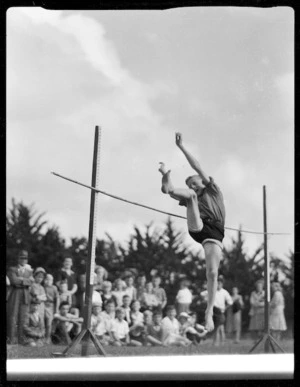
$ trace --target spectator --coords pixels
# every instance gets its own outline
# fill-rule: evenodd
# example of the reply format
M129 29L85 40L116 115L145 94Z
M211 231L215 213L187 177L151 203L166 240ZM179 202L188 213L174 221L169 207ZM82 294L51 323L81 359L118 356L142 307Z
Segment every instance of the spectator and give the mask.
M133 286L134 284L134 279L133 275L127 275L125 279L126 286L125 290L125 294L129 295L131 301L136 300L137 298L137 291L135 287Z
M205 313L207 306L208 295L207 286L207 281L205 280L202 285L198 300L195 301L197 306L197 319L200 323L201 322L205 321Z
M72 303L72 296L68 290L68 284L66 279L64 280L59 281L58 286L59 299L60 303L63 302L67 302L71 309Z
M141 302L142 300L143 295L145 291L146 279L146 278L145 274L139 274L137 277L137 283L136 287L137 291L137 300Z
M135 346L139 346L142 344L139 342L134 341L136 340L130 340L128 323L124 320L124 312L122 308L117 308L116 311L116 317L112 324L111 333L111 334L113 341L113 345L118 346L122 346L131 344Z
M100 266L96 266L95 271L94 286L94 290L100 292L102 291L103 287L103 283L108 277L108 273L106 269L102 266L98 265Z
M43 288L42 284L46 275L46 270L41 267L37 267L39 268L36 268L33 274L34 280L30 288L30 295L32 300L34 301L38 300L39 301L38 306L39 313L44 324L45 316L45 302L47 298L44 287Z
M70 305L66 302L62 302L59 307L59 313L54 314L53 324L52 331L52 342L55 344L69 344L73 341L71 340L80 333L82 326L83 318L76 316L70 312Z
M112 283L109 281L104 281L103 284L103 289L101 294L102 302L103 306L105 306L106 302L110 301L112 300L117 306L117 301L115 296L113 295L112 290Z
M214 305L214 312L213 316L215 328L214 333L213 344L217 346L221 343L223 344L226 338L224 326L225 322L225 315L226 307L232 305L233 301L228 291L223 288L223 279L219 277L217 284L217 288Z
M175 305L176 301L176 296L178 292L179 288L178 277L177 279L177 274L178 273L172 272L169 274L169 278L168 278L164 287L167 295L169 305Z
M77 285L78 279L77 275L73 270L72 272L73 261L71 257L66 257L63 262L63 266L59 271L57 277L56 285L59 286L59 282L63 280L67 280L67 289L70 293L72 297L72 305L73 307L77 307L76 293L78 289L78 283Z
M239 291L237 287L233 287L231 296L232 296L233 303L232 305L228 307L226 317L226 332L230 334L235 332L235 338L234 343L239 343L240 341L242 321L242 310L244 306L243 298L242 297L239 293Z
M190 317L187 312L181 312L178 318L179 324L179 334L184 338L195 344L198 344L205 335L206 337L206 332L203 326L202 329L203 327L201 334L198 330L197 331L193 325L193 319L191 322ZM199 327L201 326L198 323Z
M116 304L115 303L113 299L110 300L109 300L104 304L104 308L105 310L101 312L101 316L102 316L105 322L107 334L111 335L112 322L113 322L116 316L115 315Z
M152 282L148 282L146 285L145 290L141 299L142 310L153 310L157 307L159 306L159 301L153 291L153 286Z
M115 298L117 307L121 307L123 301L123 297L126 293L125 292L123 283L124 283L122 279L121 278L117 278L115 282L115 290L112 291L112 294Z
M122 307L124 311L125 315L124 319L125 319L130 326L131 322L131 310L130 303L131 305L130 296L126 294L123 297L123 302Z
M287 328L286 321L284 314L285 302L281 286L278 282L273 282L271 286L272 294L270 305L270 327L273 337L278 340L281 340L282 331L286 331Z
M176 297L176 303L177 315L179 315L183 312L189 313L190 309L190 306L192 302L192 294L188 287L188 282L186 279L182 279L180 283L180 289L177 294Z
M102 310L102 300L101 296L99 292L93 289L92 298L92 305L95 304L99 304L101 307ZM85 301L85 294L84 292L83 297L84 303Z
M58 291L55 285L53 285L53 276L50 274L46 274L46 276L44 282L44 287L46 296L45 307L45 315L44 313L45 321L45 343L50 344L51 342L51 331L54 314L59 312L59 302L60 304Z
M79 310L80 316L83 316L84 312L84 296L86 285L86 274L85 272L81 272L78 276L77 278L77 282L78 288L76 294L77 306Z
M39 346L43 346L44 342L43 341L45 335L45 331L44 322L40 314L39 309L40 302L38 298L36 298L31 300L30 308L30 312L26 316L23 327L24 333L24 344L30 346L34 347Z
M18 265L16 266L10 267L7 274L12 288L7 301L7 336L10 344L22 344L24 341L24 336L23 329L24 323L27 313L29 313L29 301L30 297L29 292L29 288L33 282L32 269L29 269L27 265L28 261L28 251L23 250L18 253Z
M165 290L161 287L160 288L161 281L161 277L157 276L155 276L152 278L153 288L153 292L156 296L158 300L158 308L163 311L167 303L167 298Z
M136 300L137 301L132 301L131 306L131 323L129 327L129 334L131 341L138 342L142 345L144 341L145 332L144 325L144 316L142 312L140 312L140 302Z
M93 303L92 307L91 322L91 330L95 335L102 345L108 345L110 341L110 337L106 329L106 325L105 321L101 312L102 310L102 304Z
M166 312L167 316L162 319L162 341L166 346L173 345L186 346L190 344L191 342L185 338L180 335L179 330L179 323L177 319L176 318L176 310L175 306L170 305L166 308Z
M250 308L249 315L250 317L249 330L252 334L253 339L255 340L262 335L264 328L264 305L265 293L263 289L264 284L262 280L258 280L255 284L255 290L251 292L250 301Z
M154 346L162 346L164 345L162 339L163 338L162 334L162 312L156 310L153 314L153 322L149 324L147 324L146 328L146 342Z

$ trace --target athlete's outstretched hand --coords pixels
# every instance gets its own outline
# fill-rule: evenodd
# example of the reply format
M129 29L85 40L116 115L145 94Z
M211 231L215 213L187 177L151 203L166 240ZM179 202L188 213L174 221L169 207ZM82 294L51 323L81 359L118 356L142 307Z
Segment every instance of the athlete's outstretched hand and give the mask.
M176 144L179 148L182 147L183 143L182 138L182 134L178 132L177 131L175 135L176 137Z

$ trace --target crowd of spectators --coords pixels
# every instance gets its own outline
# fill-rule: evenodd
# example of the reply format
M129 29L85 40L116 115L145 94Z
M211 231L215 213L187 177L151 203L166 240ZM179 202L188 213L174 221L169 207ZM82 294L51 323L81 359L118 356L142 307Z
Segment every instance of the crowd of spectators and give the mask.
M91 329L102 344L118 346L128 345L135 346L187 346L192 344L199 345L207 336L203 324L207 300L207 282L202 283L202 290L196 294L191 289L191 284L185 277L178 281L175 272L171 274L169 280L164 283L159 275L154 275L148 278L142 273L135 276L131 272L110 281L110 273L102 266L95 267L92 301ZM56 273L47 273L44 268L38 267L33 270L28 263L28 252L23 250L18 254L18 265L9 268L6 278L7 290L7 343L12 344L19 344L31 346L41 346L47 344L69 344L76 335L81 331L84 318L85 291L86 279L85 273L78 275L72 270L73 262L71 257L64 258L62 268ZM244 301L237 287L232 288L231 294L223 287L224 279L219 277L214 309L214 320L213 345L224 344L227 335L233 338L235 343L239 343L241 336L242 312L244 306ZM262 334L264 327L264 293L262 281L257 281L256 286L250 297L250 320L249 331L253 333L255 339ZM287 329L284 314L284 299L279 283L272 283L272 299L270 305L270 326L277 339L281 339L281 333Z

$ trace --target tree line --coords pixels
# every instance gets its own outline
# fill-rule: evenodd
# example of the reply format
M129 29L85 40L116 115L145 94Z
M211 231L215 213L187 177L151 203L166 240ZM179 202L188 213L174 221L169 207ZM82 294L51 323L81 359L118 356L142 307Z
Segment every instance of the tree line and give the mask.
M158 273L164 281L168 280L170 273L174 272L190 280L191 287L196 295L199 291L206 277L204 256L194 252L183 243L183 232L176 230L170 218L168 217L163 228L159 229L152 223L140 228L134 226L133 231L125 245L121 244L106 233L104 239L97 239L96 248L96 264L104 266L110 274L110 279L114 280L128 270L135 275L143 272L148 277L154 272ZM74 270L78 273L84 273L88 252L88 241L86 237L72 237L68 243L61 234L57 225L51 226L45 218L46 213L37 211L34 204L27 205L22 202L12 199L10 207L7 211L6 222L6 240L7 254L6 265L10 266L16 263L17 254L20 249L29 250L31 267L41 266L51 273L55 273L61 266L63 258L68 255L72 256L74 264ZM244 324L248 324L249 297L256 281L264 276L264 259L263 244L259 245L253 255L245 253L245 240L240 230L231 241L230 247L224 248L223 258L220 265L220 274L225 278L225 287L230 291L233 286L237 286L245 299ZM285 261L271 254L270 259L270 272L271 280L279 281L282 285L286 303L286 318L288 322L292 323L294 312L294 252L288 251Z

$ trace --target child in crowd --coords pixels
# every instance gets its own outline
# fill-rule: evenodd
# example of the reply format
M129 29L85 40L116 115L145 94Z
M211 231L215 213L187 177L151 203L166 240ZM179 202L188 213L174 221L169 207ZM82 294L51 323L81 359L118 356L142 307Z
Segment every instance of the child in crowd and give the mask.
M145 274L142 273L137 276L137 280L136 285L137 295L136 299L141 302L142 300L143 295L145 291L146 279L146 278Z
M130 297L130 301L136 300L137 296L137 291L135 287L134 286L134 279L133 275L128 275L127 277L126 275L125 282L126 283L125 294L126 294Z
M192 298L193 298L192 294L188 287L188 282L186 279L182 279L180 283L180 288L176 296L176 303L177 315L180 315L182 312L189 313L190 309L190 306L192 302Z
M142 309L145 310L153 310L159 306L159 301L157 297L154 293L153 290L153 286L152 282L148 282L146 285L145 290L142 297L141 296L141 301Z
M63 280L67 280L67 289L71 295L72 299L71 305L75 307L76 305L77 307L76 293L78 289L78 277L76 273L72 270L73 263L73 259L70 257L66 257L63 262L63 266L59 271L57 277L56 285L59 286L59 282Z
M114 321L116 316L115 313L116 308L114 300L108 300L105 305L104 308L105 310L101 312L101 317L104 319L107 333L110 335L113 321Z
M123 300L123 296L126 294L124 288L124 283L122 279L121 278L117 278L115 282L115 290L112 291L112 295L115 297L116 301L116 306L121 308Z
M164 346L163 342L162 321L162 313L159 311L155 311L153 314L153 318L152 316L153 322L151 323L146 325L146 342L154 346Z
M104 345L108 345L110 340L110 337L106 329L106 324L102 314L101 313L102 309L102 305L100 304L95 303L92 305L91 324L91 329L92 331L100 342L100 343Z
M176 310L175 306L168 305L166 312L167 316L163 318L162 323L162 341L166 346L173 345L186 346L191 344L191 341L181 336L179 330L179 323L177 319L176 318Z
M38 306L38 311L42 319L42 320L44 324L45 312L45 302L47 299L44 287L43 288L42 284L46 275L46 271L43 268L39 267L37 268L36 268L33 274L34 280L34 281L30 288L30 294L32 301L39 301Z
M161 277L157 276L154 276L152 280L153 286L153 292L157 298L158 300L158 308L162 311L165 307L167 303L167 298L165 290L160 286L161 282Z
M178 320L180 325L179 328L179 334L183 337L189 340L195 344L198 344L205 335L206 337L206 332L203 326L202 327L202 333L201 333L195 329L194 324L194 319L191 320L189 315L185 312L182 312L179 316ZM200 328L200 324L196 324L199 326Z
M112 323L110 334L112 339L112 344L115 346L123 346L128 345L130 344L129 329L128 323L124 320L124 312L122 308L117 308L116 311L116 317Z
M130 337L131 341L140 342L138 343L142 344L144 340L145 329L144 328L144 316L140 309L141 306L139 301L135 300L137 301L132 301L131 306L131 322L129 330Z
M126 320L128 324L131 325L131 309L130 305L131 303L130 296L126 294L123 297L123 302L122 307L125 313L125 318L124 316L125 322Z
M45 335L45 331L44 324L42 317L40 316L39 309L40 302L38 298L31 300L30 311L26 316L23 327L24 335L24 344L30 346L34 347L39 346L43 346L43 340Z
M58 313L59 309L59 296L57 288L53 284L53 276L50 274L46 274L46 276L44 282L44 287L46 296L45 307L45 312L44 316L45 320L45 343L50 344L51 340L51 333L52 323L54 316L55 313Z
M101 292L103 288L103 284L104 282L108 277L108 273L104 267L100 266L96 266L95 270L94 285L94 290L98 292Z
M116 306L117 302L115 297L112 293L112 283L109 281L104 281L102 287L101 297L102 299L102 305L105 306L106 302L112 300L115 304Z
M59 309L59 313L54 314L52 329L52 342L55 344L70 344L73 338L80 333L82 325L83 319L84 318L76 316L70 312L70 305L66 302L61 302Z
M72 296L68 290L68 285L67 280L61 280L58 284L58 290L60 303L64 302L68 304L70 307L71 309L72 303Z

